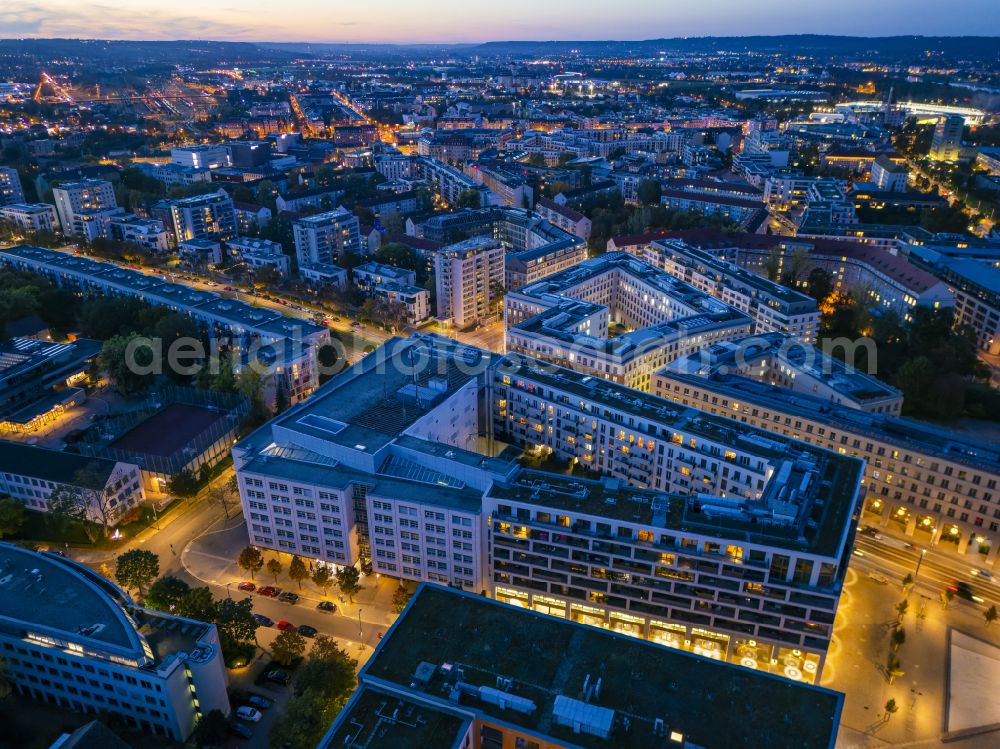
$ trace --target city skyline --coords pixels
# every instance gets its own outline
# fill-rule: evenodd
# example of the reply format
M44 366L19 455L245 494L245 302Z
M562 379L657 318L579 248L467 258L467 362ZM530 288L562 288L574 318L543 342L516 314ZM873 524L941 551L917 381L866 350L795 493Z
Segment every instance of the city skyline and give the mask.
M542 9L523 0L507 4L501 18L455 0L438 0L422 15L413 17L400 0L388 0L375 6L338 7L311 0L300 3L298 13L272 19L265 4L256 1L238 8L226 6L208 8L191 0L181 0L166 7L146 2L135 3L115 0L84 6L61 1L12 0L0 22L0 37L70 38L148 40L207 39L226 41L341 43L475 43L496 40L578 40L611 39L632 40L694 36L820 34L864 36L897 35L955 36L1000 34L1000 13L992 0L963 0L947 12L929 0L886 0L876 20L871 17L868 4L860 0L824 1L804 6L747 6L731 0L713 0L693 6L657 3L653 0L633 0L626 15L619 6L580 5L558 0ZM241 19L262 18L251 25Z

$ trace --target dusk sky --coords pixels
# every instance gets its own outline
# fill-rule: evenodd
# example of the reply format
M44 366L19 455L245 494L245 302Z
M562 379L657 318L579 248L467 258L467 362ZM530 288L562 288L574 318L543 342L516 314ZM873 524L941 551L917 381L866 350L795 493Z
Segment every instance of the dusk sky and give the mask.
M505 0L496 4L473 0L429 0L420 4L409 0L303 0L287 3L261 0L103 0L89 4L78 0L4 0L0 17L0 37L60 37L150 39L206 39L260 41L371 42L469 42L516 39L641 39L681 36L811 33L866 35L1000 35L1000 0L812 0L808 2L725 0L621 0L614 2L587 0Z

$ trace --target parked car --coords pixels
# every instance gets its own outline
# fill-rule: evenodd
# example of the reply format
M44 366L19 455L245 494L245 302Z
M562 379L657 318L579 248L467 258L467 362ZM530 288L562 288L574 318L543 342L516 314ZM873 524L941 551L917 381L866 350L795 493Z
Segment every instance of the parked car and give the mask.
M294 604L298 601L299 595L293 592L290 591L286 592L282 592L277 599L285 603Z
M251 695L247 698L247 702L252 706L261 710L266 710L273 706L273 701L259 695Z
M274 625L273 620L266 616L258 613L251 614L259 626L269 627Z
M337 611L337 606L333 602L327 601L322 601L315 607L320 611L332 613Z
M288 673L279 669L274 669L266 673L265 678L267 681L284 686L287 686L290 680L290 677Z
M257 589L257 593L264 596L269 597L276 597L280 595L283 589L277 587L269 586L264 586Z
M256 585L252 582L241 582L238 586L238 590L252 592L256 589Z
M236 736L246 739L250 739L254 736L253 731L247 724L233 721L228 724L229 731Z
M315 637L318 632L317 628L307 625L300 625L297 629L298 633L306 637Z
M873 581L879 584L887 585L889 581L884 575L872 572L874 573L869 573L868 577Z
M295 625L285 620L278 621L277 627L280 631L284 631L295 630Z
M236 715L239 719L251 722L259 722L262 717L262 713L254 707L248 706L241 706L236 710Z

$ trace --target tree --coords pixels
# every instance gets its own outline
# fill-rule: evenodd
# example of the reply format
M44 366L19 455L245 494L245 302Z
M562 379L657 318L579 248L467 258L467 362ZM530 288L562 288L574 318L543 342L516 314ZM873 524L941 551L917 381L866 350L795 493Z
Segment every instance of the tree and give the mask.
M301 589L303 580L308 579L309 575L308 569L304 561L296 555L293 555L289 566L288 575L292 580L298 583L299 590Z
M10 498L0 499L0 538L16 534L22 527L27 517L27 513L24 504L17 500Z
M482 201L480 191L472 188L468 188L460 192L456 199L455 208L468 208L475 209L481 207Z
M167 483L167 487L169 492L179 497L183 497L187 498L195 496L198 492L199 484L198 480L194 473L188 468L183 468L169 479Z
M336 700L346 699L354 689L357 683L356 674L357 662L330 637L320 635L316 639L305 663L300 667L296 683L296 693L300 694L308 691L312 691L329 699Z
M1000 615L995 604L987 609L984 614L984 618L986 626L990 626Z
M905 616L908 610L909 604L907 599L903 599L896 605L897 619L897 623L901 622Z
M650 206L659 205L662 194L662 187L659 181L650 179L644 179L639 182L636 189L636 194L639 201L642 205Z
M110 377L119 391L125 395L133 395L144 392L153 382L155 375L152 371L157 363L153 361L154 354L150 347L142 344L139 333L132 333L125 336L117 335L105 341L97 358L99 368Z
M887 720L898 711L898 706L895 699L889 699L885 704L885 710L886 720Z
M901 662L895 654L891 652L888 657L886 668L886 676L890 685L894 683L895 679L905 674L905 672L901 670Z
M395 613L401 613L405 609L413 595L411 591L409 590L400 581L400 584L393 593L392 606Z
M304 654L306 646L305 638L293 629L288 629L279 633L272 644L272 656L275 661L285 666L290 666L297 662Z
M946 588L941 595L942 602L945 609L949 608L955 597L955 592L950 588Z
M344 567L336 573L336 578L338 586L342 594L346 596L353 604L353 597L361 590L360 579L360 574L357 568L353 567Z
M285 708L276 718L269 735L269 746L273 749L314 749L319 743L338 711L338 706L329 702L320 695L310 691L290 699Z
M906 635L904 627L897 627L893 632L891 636L891 643L893 651L897 651L906 641Z
M264 565L264 560L261 551L255 546L249 545L241 551L237 561L240 568L250 573L252 581L255 575Z
M811 269L807 277L807 290L809 295L815 300L820 301L827 298L833 290L833 285L829 273L823 268L818 266Z
M120 554L116 559L115 580L127 589L136 588L139 592L140 598L144 597L144 591L147 585L157 578L159 574L159 558L155 553L142 549L133 549Z
M328 591L334 581L334 577L329 567L323 566L318 566L312 576L312 582L322 590L324 596L328 595Z
M217 484L211 487L208 492L208 501L223 508L226 521L230 518L230 508L239 503L238 495L234 495L230 487L228 482L220 484Z
M177 604L174 613L187 618L208 623L213 623L217 616L216 602L209 588L205 586L190 590Z
M229 735L228 728L228 721L225 715L218 709L214 709L199 719L192 734L191 739L199 749L222 746L226 741Z
M912 574L908 573L903 577L902 583L903 590L907 590L913 586L914 580Z
M770 251L768 257L764 262L764 269L767 278L772 281L777 281L779 277L781 262L781 256L779 251L775 248Z
M58 485L49 497L48 504L49 513L58 519L80 521L91 542L96 541L95 522L99 524L106 537L116 508L112 506L113 497L107 486L107 475L94 464L90 464L74 473L72 483Z
M215 622L223 650L230 650L241 645L254 643L258 624L252 615L253 600L249 597L239 600L228 598L223 598L216 603Z
M164 576L153 582L145 598L145 605L149 608L166 612L174 612L190 592L190 586L184 581L172 576Z
M267 560L266 566L268 573L273 576L276 583L280 574L281 574L283 568L279 558L275 557Z

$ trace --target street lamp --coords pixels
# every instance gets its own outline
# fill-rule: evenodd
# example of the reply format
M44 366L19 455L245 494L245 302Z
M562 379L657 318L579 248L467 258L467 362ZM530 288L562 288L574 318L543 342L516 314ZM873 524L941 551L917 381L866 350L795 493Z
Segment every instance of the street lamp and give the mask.
M227 582L226 584L227 596L230 599L232 599L230 588L231 584L231 582Z
M359 607L358 613L359 631L359 638L361 641L362 646L363 644L363 638L362 621L361 617L362 611Z
M913 577L915 581L919 573L920 567L927 550L926 548L921 548L916 567L914 573Z

